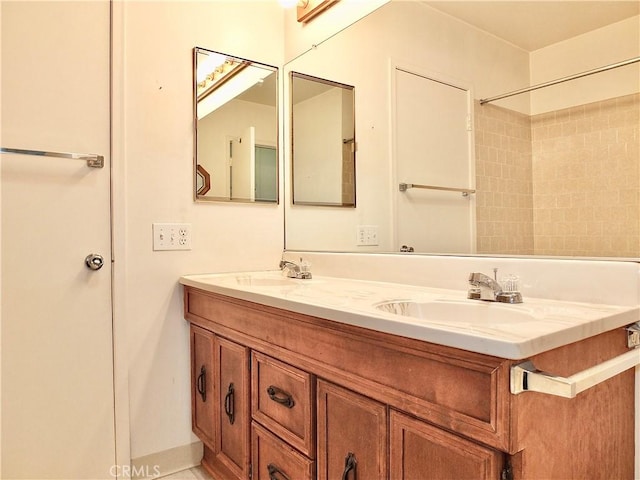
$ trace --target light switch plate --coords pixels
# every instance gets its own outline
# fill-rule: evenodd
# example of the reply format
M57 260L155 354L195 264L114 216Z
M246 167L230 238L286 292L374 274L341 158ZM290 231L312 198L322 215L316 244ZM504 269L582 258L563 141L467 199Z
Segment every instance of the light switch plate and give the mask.
M192 231L191 224L181 223L153 223L153 251L180 250L191 250L192 240Z

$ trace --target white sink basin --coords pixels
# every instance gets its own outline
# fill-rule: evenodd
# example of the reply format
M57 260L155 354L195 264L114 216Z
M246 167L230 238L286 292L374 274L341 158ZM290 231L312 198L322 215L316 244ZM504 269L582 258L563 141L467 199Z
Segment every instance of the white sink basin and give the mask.
M464 301L437 300L424 302L409 300L396 300L379 303L374 306L379 310L398 315L443 323L468 324L483 324L487 325L523 323L533 321L534 317L528 310L519 306L471 300Z

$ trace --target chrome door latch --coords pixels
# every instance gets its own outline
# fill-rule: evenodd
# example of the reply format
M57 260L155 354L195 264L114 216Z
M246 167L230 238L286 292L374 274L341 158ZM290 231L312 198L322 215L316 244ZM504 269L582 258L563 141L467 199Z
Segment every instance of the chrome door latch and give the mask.
M631 349L632 348L636 348L640 347L640 322L636 322L626 328L627 332L627 347Z
M104 264L104 259L101 255L97 254L89 254L85 259L85 264L89 269L94 270L99 270Z

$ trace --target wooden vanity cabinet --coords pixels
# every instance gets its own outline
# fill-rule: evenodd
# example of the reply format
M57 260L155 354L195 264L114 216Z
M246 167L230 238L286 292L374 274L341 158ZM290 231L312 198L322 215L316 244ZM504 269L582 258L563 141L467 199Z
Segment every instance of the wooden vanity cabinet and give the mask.
M313 375L255 351L252 354L251 372L252 380L252 418L267 428L309 458L315 458L315 379Z
M390 478L394 480L453 480L468 479L481 480L498 479L502 477L504 454L458 436L396 411L392 410L390 414Z
M249 477L250 453L249 364L249 349L191 324L192 392L192 416L193 430L203 442L205 446L205 461L214 466L215 475L225 479L245 479Z
M250 406L249 397L250 391L249 348L220 337L216 337L215 360L217 379L219 409L217 416L218 420L216 432L217 458L224 465L238 478L247 478L249 473L250 455Z
M504 462L504 453L468 440L388 407L367 397L322 380L318 381L318 480L343 479L347 480L370 479L415 480L454 480L469 479L478 480L501 479Z
M439 480L448 479L545 480L578 478L632 480L634 469L634 370L628 370L571 399L532 392L511 395L509 372L516 361L460 350L257 304L185 286L185 318L191 323L193 430L204 441L203 465L216 480L250 479ZM538 369L567 377L627 351L625 329L619 328L529 358Z
M387 429L387 406L362 395L322 380L318 380L318 480L343 479L347 480L370 479L384 479L388 478L387 457L388 434Z
M190 330L191 344L191 359L192 409L192 427L195 434L211 449L215 449L216 414L214 386L214 334L191 324Z
M273 434L256 422L252 423L252 480L313 480L315 476L315 462L303 455L288 444Z

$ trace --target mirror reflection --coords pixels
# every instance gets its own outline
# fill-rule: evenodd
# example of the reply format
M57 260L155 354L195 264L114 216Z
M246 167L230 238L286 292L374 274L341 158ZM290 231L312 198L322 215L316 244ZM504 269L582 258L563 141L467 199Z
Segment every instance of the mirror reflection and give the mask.
M355 146L354 87L296 72L291 72L291 102L292 148L291 152L293 193L293 204L311 205L355 207L356 200L355 187Z
M278 113L277 100L278 68L217 52L196 47L194 53L195 173L195 197L197 201L221 201L278 203Z
M357 209L328 211L286 207L286 249L370 252L399 252L404 246L417 252L563 256L640 257L640 62L488 103L479 101L640 56L640 20L637 2L595 2L586 9L583 2L391 2L284 66L286 71L297 71L324 78L338 77L356 87L358 154L357 174L358 202ZM400 189L401 183L453 188L451 192L416 188ZM502 18L506 27L518 24L519 29L490 30L491 21ZM460 114L457 120L443 116L455 109L441 104L451 100ZM359 231L376 231L362 243ZM475 27L471 12L479 15ZM467 17L455 18L462 11Z

